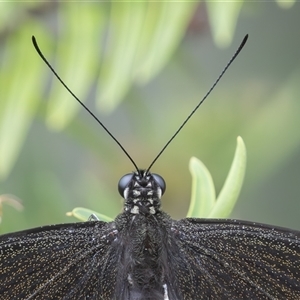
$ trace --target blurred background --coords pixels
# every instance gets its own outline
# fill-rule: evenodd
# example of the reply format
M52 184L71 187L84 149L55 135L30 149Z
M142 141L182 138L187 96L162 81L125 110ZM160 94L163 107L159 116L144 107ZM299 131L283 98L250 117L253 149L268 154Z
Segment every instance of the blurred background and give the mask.
M64 214L79 205L115 217L122 209L122 201L117 190L118 179L124 174L133 171L134 167L113 141L92 118L68 93L38 56L32 45L31 36L35 36L42 51L72 91L83 100L127 150L140 168L147 168L156 155L208 90L231 57L247 32L249 39L244 49L208 99L154 165L151 171L161 174L167 182L167 190L163 198L163 209L176 219L185 217L189 204L191 189L191 179L188 168L189 159L194 156L202 160L212 174L218 194L228 173L236 145L236 137L240 135L246 144L248 159L246 175L240 197L231 217L300 229L300 131L300 17L300 3L285 1L219 3L215 2L147 2L63 3L53 2L0 3L0 193L1 233L42 225L76 221ZM19 211L19 201L24 208Z

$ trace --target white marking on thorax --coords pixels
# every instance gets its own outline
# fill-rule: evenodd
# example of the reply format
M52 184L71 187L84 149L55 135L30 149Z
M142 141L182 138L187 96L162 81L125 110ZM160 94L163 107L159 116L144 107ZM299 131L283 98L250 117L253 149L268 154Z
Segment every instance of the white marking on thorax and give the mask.
M152 206L148 208L150 209L149 210L150 214L155 214L156 212L155 208Z
M133 281L131 275L132 274L128 274L128 275L127 279L130 285L134 284L133 283Z
M166 284L163 285L164 291L164 300L169 300L168 293L168 289Z
M133 190L133 194L134 196L138 196L141 195L141 192L136 190Z
M139 214L139 207L136 205L134 205L130 212L133 214Z

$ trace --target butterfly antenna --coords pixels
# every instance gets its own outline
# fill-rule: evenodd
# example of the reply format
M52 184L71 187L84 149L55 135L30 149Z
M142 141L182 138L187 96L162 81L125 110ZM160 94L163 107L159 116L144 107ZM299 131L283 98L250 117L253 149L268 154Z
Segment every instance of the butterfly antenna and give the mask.
M106 132L117 144L129 159L131 161L138 173L140 173L140 171L136 164L129 154L121 144L112 134L106 127L96 116L80 99L76 96L64 82L56 72L47 60L40 50L36 40L34 36L32 36L32 41L35 48L37 52L42 59L50 69L56 77L61 83L68 91L80 104L100 125Z
M248 38L248 33L244 38L237 50L234 54L221 73L217 79L206 94L193 110L169 140L157 155L152 162L146 171L146 175L150 170L154 164L161 155L172 141L182 129L189 120L197 110L200 106L206 99L212 91L223 76L224 74L235 59L243 48Z

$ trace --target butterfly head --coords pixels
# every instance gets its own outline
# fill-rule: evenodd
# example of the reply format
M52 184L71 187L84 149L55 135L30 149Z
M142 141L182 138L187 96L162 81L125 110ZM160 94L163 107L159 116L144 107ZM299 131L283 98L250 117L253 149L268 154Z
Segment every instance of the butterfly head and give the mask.
M166 184L164 180L160 175L153 173L148 172L144 170L139 170L139 172L135 172L128 174L124 175L120 180L118 185L118 189L120 194L125 200L125 210L133 214L155 214L160 207L161 203L161 197L164 193L166 189Z

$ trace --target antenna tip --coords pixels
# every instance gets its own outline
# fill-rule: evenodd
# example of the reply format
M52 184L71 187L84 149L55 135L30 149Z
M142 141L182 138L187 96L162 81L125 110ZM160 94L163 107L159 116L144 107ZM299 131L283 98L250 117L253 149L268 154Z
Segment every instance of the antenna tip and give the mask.
M241 44L241 47L243 47L247 41L249 36L250 35L246 34Z
M32 35L32 42L35 47L37 46L37 44L36 39L34 35Z
M248 39L248 36L250 35L246 34L241 43L235 55L233 56L237 56L241 50L242 50Z

